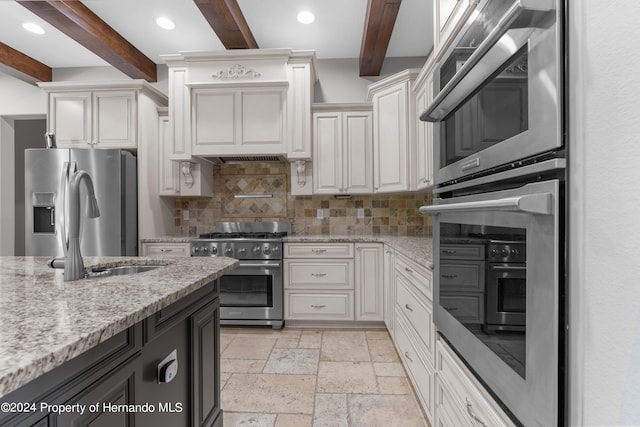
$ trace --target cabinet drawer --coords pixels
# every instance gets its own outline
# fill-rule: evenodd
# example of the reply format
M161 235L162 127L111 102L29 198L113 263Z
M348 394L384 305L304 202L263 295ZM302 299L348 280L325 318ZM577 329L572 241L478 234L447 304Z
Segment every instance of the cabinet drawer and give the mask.
M440 299L440 304L461 322L470 323L484 323L484 305L483 294L472 294L468 295L458 294L441 294Z
M354 258L354 248L352 243L311 243L307 244L299 243L285 243L285 258Z
M417 292L414 287L405 281L404 277L399 276L396 283L396 310L402 313L417 337L420 337L420 343L426 356L432 361L435 353L435 331L433 321L433 317L432 304Z
M432 272L429 270L400 254L397 254L396 261L396 273L400 274L407 278L412 284L430 300L432 300Z
M475 382L471 374L462 364L444 342L438 341L437 347L436 368L438 374L437 411L443 406L448 414L456 414L464 421L463 425L512 426L511 420L507 417L484 389Z
M354 260L339 260L325 260L318 262L303 260L285 260L285 286L288 288L306 288L335 289L353 289L353 282Z
M441 244L440 249L440 259L469 259L484 260L485 256L484 245L459 245Z
M353 320L353 291L329 293L314 292L292 291L285 291L285 319L300 320Z
M433 420L434 400L434 370L431 363L423 361L416 350L415 343L402 316L397 315L395 320L394 337L398 351L414 387L418 394L429 419Z
M443 261L440 265L440 282L441 290L452 291L480 292L484 291L485 275L485 265L483 261L472 261L453 263Z
M154 257L190 257L190 248L189 243L142 243L142 252L141 256Z

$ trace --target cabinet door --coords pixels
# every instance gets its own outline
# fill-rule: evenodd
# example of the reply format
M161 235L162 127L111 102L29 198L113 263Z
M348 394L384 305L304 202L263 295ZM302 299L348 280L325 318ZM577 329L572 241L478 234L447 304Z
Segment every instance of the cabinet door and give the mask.
M193 133L192 131L193 143L193 154L207 154L215 151L215 146L234 146L238 138L235 124L237 120L236 115L236 107L237 101L234 91L194 89L192 95Z
M282 89L257 89L253 90L245 90L240 93L240 100L241 106L239 119L241 140L240 145L248 147L248 152L258 149L252 154L262 154L260 147L276 147L265 152L277 152L279 146L281 152L285 154L284 123L284 105L286 94Z
M220 369L219 362L220 342L219 329L220 331L219 300L218 298L191 316L191 362L192 370L191 374L192 418L193 427L207 427L215 425L221 415L220 400Z
M383 320L384 316L383 309L383 245L379 243L366 243L361 244L356 244L355 269L355 320Z
M169 118L168 116L159 116L158 140L159 156L159 175L158 179L159 185L159 195L174 196L179 193L179 179L178 162L170 160L173 153L173 145L171 139L171 132Z
M158 243L142 243L142 250L141 256L150 257L190 257L190 247L189 243L178 243L160 242Z
M430 74L425 81L424 85L418 89L416 96L416 116L415 120L417 124L416 143L416 180L414 188L418 190L424 189L433 186L433 123L422 121L419 118L420 114L428 107L432 99L433 89L433 74Z
M135 392L136 386L141 380L140 354L106 375L73 398L66 404L75 404L86 405L87 409L83 413L77 412L54 414L54 425L63 426L120 427L136 425L135 421L136 413L117 410L108 410L113 405L131 405L136 403ZM88 410L89 405L97 405L98 411L92 411Z
M374 188L376 192L390 192L405 191L409 189L407 160L408 162L408 152L407 154L409 140L408 123L408 88L406 83L402 83L374 95L373 99L374 117Z
M87 148L87 144L92 143L92 101L91 92L64 92L50 93L49 96L48 129L55 134L58 147L63 148Z
M93 93L93 143L98 148L137 148L137 97L135 91L98 91Z
M287 124L288 156L289 159L311 159L312 139L312 134L311 129L312 123L311 104L313 100L313 88L315 83L312 79L311 65L307 63L294 63L288 65L288 77L291 84L287 94L288 112Z
M315 166L313 170L314 176L313 182L314 186L314 193L319 194L334 194L342 191L342 115L338 112L323 112L314 114L314 158Z
M396 285L395 260L395 249L385 245L384 250L384 281L383 285L384 293L384 321L387 328L393 337L395 311Z
M355 194L363 193L367 194L373 193L373 174L372 169L373 163L372 154L372 114L369 112L344 112L343 117L343 187L345 192Z

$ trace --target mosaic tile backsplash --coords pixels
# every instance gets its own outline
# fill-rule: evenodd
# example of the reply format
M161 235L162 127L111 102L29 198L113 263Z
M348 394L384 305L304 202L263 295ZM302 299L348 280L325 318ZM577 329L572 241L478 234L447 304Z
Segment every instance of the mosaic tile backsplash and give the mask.
M431 193L353 196L349 199L337 199L332 196L291 196L289 165L285 163L218 164L214 168L214 196L210 198L175 198L175 235L196 235L212 231L218 221L268 221L287 220L292 223L294 234L305 235L370 235L374 234L407 235L432 235L431 218L418 214L418 207L432 203ZM261 195L268 197L236 198L235 195ZM322 209L324 219L318 219L318 209ZM184 219L184 210L189 210L188 220ZM365 218L357 218L360 208Z

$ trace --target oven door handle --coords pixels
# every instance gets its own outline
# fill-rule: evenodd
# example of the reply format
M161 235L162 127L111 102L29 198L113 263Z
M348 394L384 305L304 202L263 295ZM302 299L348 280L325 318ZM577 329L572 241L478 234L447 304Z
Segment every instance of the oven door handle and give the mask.
M421 121L438 122L447 116L462 102L467 98L506 61L524 45L535 30L543 26L549 17L553 15L553 5L551 1L517 0L513 6L505 13L496 26L488 35L434 99L430 105L420 116Z
M552 212L552 197L551 193L540 193L500 199L470 202L464 202L452 204L423 206L419 208L419 212L424 215L435 215L443 213L470 211L514 211L535 214L550 215Z

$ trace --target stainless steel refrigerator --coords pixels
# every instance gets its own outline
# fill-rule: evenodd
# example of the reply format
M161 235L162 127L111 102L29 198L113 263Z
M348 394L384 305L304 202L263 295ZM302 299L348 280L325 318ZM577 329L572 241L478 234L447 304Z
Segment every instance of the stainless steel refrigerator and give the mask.
M65 225L68 197L66 193L69 177L77 170L86 170L92 178L101 216L89 219L84 215L86 199L83 186L81 189L81 251L83 256L137 256L137 176L136 159L131 153L117 149L54 149L25 149L25 255L30 256L64 256L62 242L68 229Z

